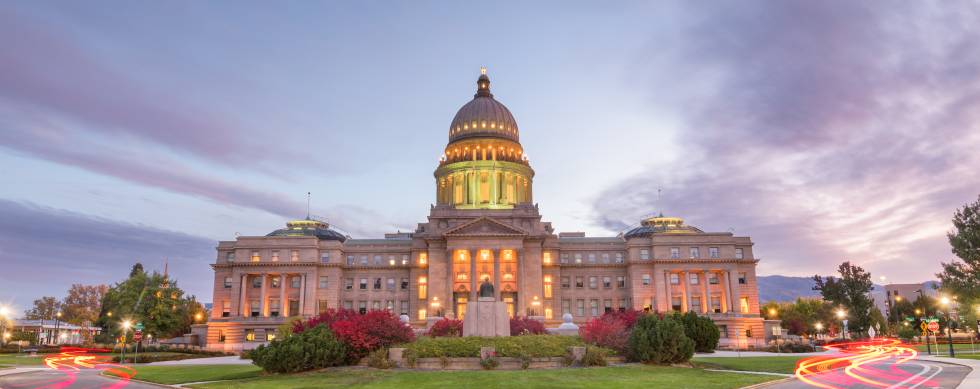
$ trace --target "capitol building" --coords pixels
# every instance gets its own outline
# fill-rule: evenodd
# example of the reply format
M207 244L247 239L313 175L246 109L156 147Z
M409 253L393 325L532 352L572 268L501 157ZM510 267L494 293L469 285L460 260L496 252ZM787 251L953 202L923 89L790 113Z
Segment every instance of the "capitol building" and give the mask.
M693 312L710 317L721 329L721 346L765 337L759 307L752 239L727 232L705 232L677 217L653 216L617 236L591 237L579 232L558 232L543 218L533 200L534 171L521 145L519 126L511 112L491 94L490 81L484 69L478 79L475 97L459 109L448 128L448 144L434 172L435 198L427 220L411 232L386 234L380 239L354 239L333 229L324 221L307 219L292 221L265 236L242 236L218 243L214 272L213 307L207 324L193 326L208 349L229 350L251 349L274 338L276 327L292 316L311 317L326 309L385 310L409 317L412 325L422 329L442 317L465 318L466 305L476 300L479 285L486 280L492 284L496 300L505 302L508 315L537 317L549 327L556 327L566 313L577 323L584 323L608 310L639 309L661 312Z

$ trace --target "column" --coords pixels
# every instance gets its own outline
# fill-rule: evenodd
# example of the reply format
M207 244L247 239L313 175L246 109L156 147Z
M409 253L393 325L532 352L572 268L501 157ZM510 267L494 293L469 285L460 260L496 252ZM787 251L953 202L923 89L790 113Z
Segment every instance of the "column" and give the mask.
M515 309L514 316L522 316L527 312L525 302L528 300L526 294L528 293L528 289L525 277L524 267L527 261L525 260L524 249L520 249L514 250L514 258L516 262L515 270L517 279L518 298L515 302Z
M733 282L731 283L733 304L732 306L734 311L738 313L742 313L741 309L740 298L740 292L739 290L740 286L737 281L737 271L733 278Z
M262 277L261 282L260 305L260 315L264 317L269 317L267 295L268 274L262 272L261 277Z
M666 292L666 301L667 311L673 310L672 301L672 288L670 280L670 271L664 271L664 277L665 283L664 281Z
M686 271L682 271L679 276L682 280L681 284L683 288L682 297L682 312L685 313L689 311L690 303L690 294L689 273Z
M728 313L731 305L730 300L730 295L728 291L729 287L729 282L728 278L727 271L718 272L718 275L721 280L721 295L722 313Z
M299 312L296 313L299 315L305 315L307 311L306 312L305 305L306 288L307 280L307 274L302 272L301 276L301 280L299 296Z
M702 294L701 300L702 306L702 312L706 314L712 311L710 306L711 300L709 290L709 272L704 270L701 274Z
M470 301L474 303L477 299L478 294L477 294L479 283L483 281L478 279L476 268L476 257L472 254L472 250L466 250L470 255L469 261L470 263L469 277L470 285Z
M500 263L501 257L499 248L490 252L493 254L493 272L494 298L500 302L501 281L500 270Z
M279 309L279 313L280 317L288 317L288 310L287 291L288 283L287 276L284 272L279 274L280 280L280 290Z
M241 275L240 285L239 308L239 316L248 316L247 305L248 274L246 273Z

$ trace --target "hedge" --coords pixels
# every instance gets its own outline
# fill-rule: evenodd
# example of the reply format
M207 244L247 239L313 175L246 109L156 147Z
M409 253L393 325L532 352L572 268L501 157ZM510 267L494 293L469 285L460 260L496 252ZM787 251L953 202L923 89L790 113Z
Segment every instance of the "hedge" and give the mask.
M547 357L562 357L567 353L569 347L586 346L579 336L539 335L527 335L525 336L499 337L440 337L436 338L422 337L412 343L402 345L411 356L417 358L462 357L480 357L480 347L494 347L498 357L530 357L534 358Z

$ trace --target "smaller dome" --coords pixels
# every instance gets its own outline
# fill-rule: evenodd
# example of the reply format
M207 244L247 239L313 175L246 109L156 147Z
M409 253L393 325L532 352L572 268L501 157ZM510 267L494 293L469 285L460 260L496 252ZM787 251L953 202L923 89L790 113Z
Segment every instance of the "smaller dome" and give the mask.
M659 216L647 218L642 221L640 226L627 231L624 235L624 239L628 239L636 237L647 237L653 234L676 233L702 233L704 232L696 227L685 225L683 218L673 217L666 217L661 214Z
M313 236L323 240L335 240L343 242L349 237L329 228L329 224L318 220L305 219L301 220L288 221L286 228L273 231L265 236Z
M459 140L472 137L491 137L507 139L519 142L519 135L517 123L508 108L496 100L490 92L490 81L485 68L481 68L481 76L477 80L478 89L472 100L460 108L452 121L449 132L449 143Z

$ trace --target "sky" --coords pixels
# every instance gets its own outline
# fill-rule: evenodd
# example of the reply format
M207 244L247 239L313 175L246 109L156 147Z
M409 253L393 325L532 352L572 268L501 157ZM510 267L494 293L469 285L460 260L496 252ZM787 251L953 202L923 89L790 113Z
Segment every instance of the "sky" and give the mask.
M953 211L980 195L980 7L976 2L853 1L389 2L9 1L0 4L0 299L22 310L41 295L63 296L71 283L114 283L125 277L134 262L161 271L165 260L181 288L210 302L216 241L265 234L306 215L306 192L312 192L311 212L356 238L376 238L387 232L413 230L434 203L433 175L455 111L472 98L480 66L487 66L494 95L514 113L535 175L535 203L558 231L584 231L593 236L612 236L657 212L682 217L691 225L753 238L759 273L801 276L831 273L847 259L892 282L922 282L953 258L946 239Z

